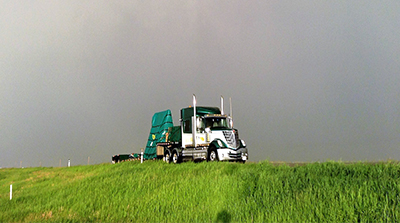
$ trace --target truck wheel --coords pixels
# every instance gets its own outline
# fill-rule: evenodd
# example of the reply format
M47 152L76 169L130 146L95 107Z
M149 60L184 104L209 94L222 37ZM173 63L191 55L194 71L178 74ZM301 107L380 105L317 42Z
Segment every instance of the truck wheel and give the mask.
M167 152L165 156L165 161L166 163L170 163L171 161L171 157L169 152Z
M173 163L175 164L179 163L179 157L177 153L178 152L174 152L172 158Z
M209 153L208 156L208 161L212 162L217 161L218 161L218 154L215 148L211 148Z

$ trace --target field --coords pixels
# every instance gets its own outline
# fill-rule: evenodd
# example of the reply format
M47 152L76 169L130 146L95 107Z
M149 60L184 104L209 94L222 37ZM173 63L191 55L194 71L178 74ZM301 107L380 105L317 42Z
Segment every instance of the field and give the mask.
M371 164L365 163L346 164L339 162L312 163L304 165L273 165L268 162L243 164L231 163L194 163L190 162L177 165L149 161L142 164L138 162L127 162L113 165L107 164L53 168L0 169L0 222L25 222L40 221L69 222L73 221L86 222L241 222L364 222L386 221L395 222L400 221L400 164L392 162ZM10 183L13 185L13 200L9 200Z

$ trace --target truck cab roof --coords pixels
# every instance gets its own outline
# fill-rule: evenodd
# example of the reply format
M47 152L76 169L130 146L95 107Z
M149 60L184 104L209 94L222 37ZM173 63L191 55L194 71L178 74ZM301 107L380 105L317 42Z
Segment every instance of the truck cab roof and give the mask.
M221 112L220 108L216 107L197 106L196 107L196 114L197 116L214 115L221 115ZM190 120L193 115L193 107L189 107L181 109L181 119L184 120Z

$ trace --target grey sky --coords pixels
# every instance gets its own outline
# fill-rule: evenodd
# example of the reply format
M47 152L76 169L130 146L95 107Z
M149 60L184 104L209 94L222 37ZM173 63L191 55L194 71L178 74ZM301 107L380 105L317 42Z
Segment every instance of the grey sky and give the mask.
M0 153L0 167L29 166L58 166L60 158L64 166L69 158L73 165L86 164L89 155L92 163L110 162L111 156L118 153L138 152L145 145L150 129L152 114L170 108L178 125L179 109L190 105L192 93L197 95L198 104L219 106L219 96L232 97L235 125L248 146L251 160L291 161L372 160L400 159L400 28L400 2L395 1L9 1L2 0L0 5Z

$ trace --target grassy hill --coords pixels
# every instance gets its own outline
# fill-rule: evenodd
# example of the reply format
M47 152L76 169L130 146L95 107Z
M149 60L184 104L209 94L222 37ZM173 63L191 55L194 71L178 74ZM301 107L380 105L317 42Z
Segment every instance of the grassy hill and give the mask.
M274 166L267 162L247 164L227 163L194 163L190 162L177 165L148 161L142 164L138 162L127 162L113 165L109 164L53 168L0 169L0 222L39 221L130 222L262 222L266 221L281 222L327 221L336 222L377 221L400 221L400 164L394 163L368 164L364 163L348 164L334 162L318 163L292 167L284 165ZM9 200L10 184L13 184L13 200Z

